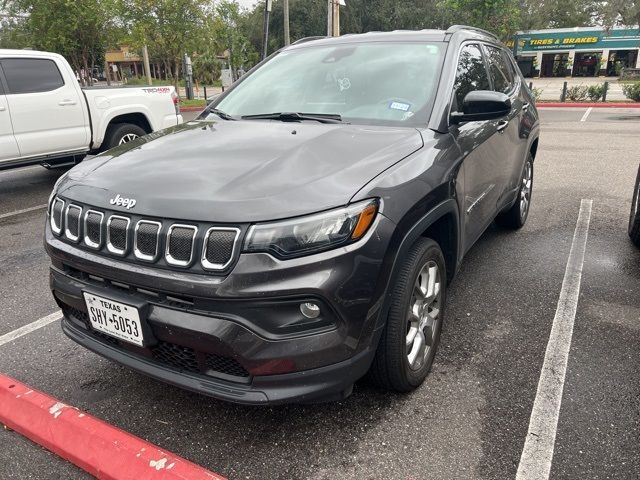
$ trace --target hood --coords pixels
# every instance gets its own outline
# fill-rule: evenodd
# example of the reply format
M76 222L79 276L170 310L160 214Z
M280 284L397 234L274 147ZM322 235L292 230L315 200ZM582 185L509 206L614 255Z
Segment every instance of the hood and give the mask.
M126 211L125 207L109 205L109 200L116 197L135 199L135 205L128 213L197 221L240 223L273 220L307 214L347 204L356 192L378 174L422 147L422 137L416 129L302 122L298 123L285 123L277 121L193 121L178 127L156 133L109 151L75 167L60 185L58 193L70 199L97 207Z

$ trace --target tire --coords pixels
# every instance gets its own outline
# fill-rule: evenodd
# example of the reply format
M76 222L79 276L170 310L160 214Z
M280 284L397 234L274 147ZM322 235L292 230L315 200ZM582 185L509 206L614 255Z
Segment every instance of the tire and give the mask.
M634 192L632 199L632 203L629 222L628 233L633 243L638 247L640 247L640 167L637 175Z
M146 131L137 125L126 123L122 123L120 124L113 124L108 127L105 137L105 141L101 149L102 152L142 136L146 135Z
M446 294L446 269L443 254L438 244L431 239L421 238L412 247L402 261L398 274L390 288L391 302L386 324L381 336L368 377L373 383L385 389L400 392L409 392L421 385L431 368L439 342L443 319ZM432 343L419 354L420 330L425 334L421 337L427 343ZM428 295L416 295L418 285L423 285ZM422 313L418 316L410 316L413 306ZM429 292L429 278L434 278L432 293ZM412 334L413 340L408 342ZM433 301L428 300L433 296Z
M534 167L533 157L529 151L522 173L518 192L515 203L507 210L499 214L495 219L497 224L503 227L516 230L522 228L527 220L530 207L533 189Z

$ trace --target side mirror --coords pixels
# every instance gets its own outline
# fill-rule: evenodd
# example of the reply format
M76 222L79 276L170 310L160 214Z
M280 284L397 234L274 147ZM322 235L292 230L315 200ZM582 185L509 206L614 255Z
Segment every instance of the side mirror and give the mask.
M463 112L452 112L451 117L452 123L457 124L465 122L490 120L502 117L508 114L511 110L511 100L506 94L499 92L484 90L470 91L464 98L462 108Z

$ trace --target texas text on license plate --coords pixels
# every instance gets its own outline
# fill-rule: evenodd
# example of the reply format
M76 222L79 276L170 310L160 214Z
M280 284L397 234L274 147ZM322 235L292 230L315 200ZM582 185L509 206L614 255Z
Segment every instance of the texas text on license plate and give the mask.
M122 303L86 292L83 292L91 324L94 329L119 339L141 346L143 345L143 336L139 313L136 307Z

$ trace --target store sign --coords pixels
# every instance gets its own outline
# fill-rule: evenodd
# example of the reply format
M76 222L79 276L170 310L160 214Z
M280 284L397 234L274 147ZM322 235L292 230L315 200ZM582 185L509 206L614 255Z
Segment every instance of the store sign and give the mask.
M526 32L518 34L518 51L521 52L545 50L556 50L589 49L598 50L616 48L624 48L635 49L640 48L640 29L612 29L607 34L604 30L594 31L549 32L531 33ZM506 43L509 48L513 48L513 39Z

